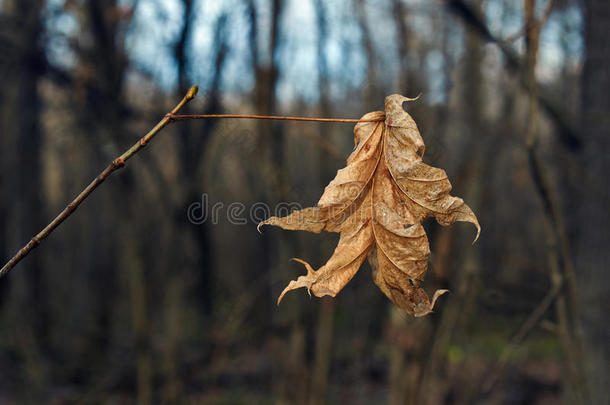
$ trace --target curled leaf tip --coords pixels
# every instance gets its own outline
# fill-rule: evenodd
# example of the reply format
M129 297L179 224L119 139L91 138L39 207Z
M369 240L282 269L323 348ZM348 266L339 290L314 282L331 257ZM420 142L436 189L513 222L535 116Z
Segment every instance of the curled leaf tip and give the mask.
M278 298L277 303L278 306L287 292L295 289L305 287L311 297L310 289L313 283L313 280L306 276L301 276L296 280L291 281L288 285L282 292Z
M406 99L406 101L416 101L424 94L420 92L415 98L411 98L405 97Z
M477 229L477 233L472 243L473 246L477 241L479 238L481 232L481 228L478 222L477 220L477 222L473 224L475 225Z
M285 294L289 291L299 288L307 288L308 293L311 297L311 288L316 280L316 273L314 269L306 262L300 259L296 258L292 258L291 260L298 262L302 264L306 267L307 273L305 276L300 276L295 280L291 281L288 285L282 292L277 301L278 306Z
M449 292L449 290L447 289L443 289L439 290L436 290L434 294L430 305L431 309L433 308L435 304L437 299L442 295Z
M266 225L266 221L264 221L260 222L257 226L257 230L259 234L262 234L261 227L262 229L262 226Z
M315 270L312 268L310 264L303 260L298 258L292 258L289 260L294 261L300 263L304 265L307 271L307 276L309 277L314 275L315 274Z
M413 98L404 96L399 94L394 94L386 97L385 99L386 109L386 114L389 106L402 106L402 103L407 102L417 101L422 95L422 93L420 93L415 97Z
M436 301L440 296L450 291L442 288L441 290L436 290L430 303L421 303L417 305L414 311L414 317L421 317L427 315L433 311Z
M287 291L288 290L284 289L278 298L277 301L276 305L279 306L284 296Z

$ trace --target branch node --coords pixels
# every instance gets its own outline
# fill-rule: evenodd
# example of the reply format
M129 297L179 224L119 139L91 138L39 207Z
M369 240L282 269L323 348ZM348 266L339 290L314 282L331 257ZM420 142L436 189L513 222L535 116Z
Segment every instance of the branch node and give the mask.
M117 168L121 168L121 167L125 166L125 162L123 158L119 157L112 162L113 166Z

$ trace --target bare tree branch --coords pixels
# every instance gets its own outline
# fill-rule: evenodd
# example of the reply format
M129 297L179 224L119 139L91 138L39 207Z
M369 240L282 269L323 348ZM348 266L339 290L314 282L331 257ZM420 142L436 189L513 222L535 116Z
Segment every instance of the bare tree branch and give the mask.
M177 106L140 140L120 156L111 162L109 166L105 169L50 223L40 232L29 241L23 248L0 269L0 279L10 272L9 271L35 248L52 232L75 211L82 202L108 177L114 172L124 166L128 160L145 147L148 142L167 125L172 122L171 117L178 112L190 101L194 98L198 90L198 86L193 86L187 93Z
M522 59L508 44L494 36L488 28L482 15L476 11L462 0L445 0L448 7L454 14L462 19L465 24L475 32L480 35L483 40L496 44L504 55L509 69L517 74L521 85L529 92L530 86L523 68L525 63ZM556 104L549 95L544 92L542 87L538 82L534 85L538 87L537 96L540 105L547 115L555 124L558 130L559 139L566 148L570 150L577 151L581 149L582 145L582 137L581 135L569 118L569 114Z

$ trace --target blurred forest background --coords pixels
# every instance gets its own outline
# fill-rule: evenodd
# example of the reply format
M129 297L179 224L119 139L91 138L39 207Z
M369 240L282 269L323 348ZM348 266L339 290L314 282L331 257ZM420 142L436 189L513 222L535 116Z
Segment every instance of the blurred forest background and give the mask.
M0 260L3 264L70 201L96 174L158 121L197 82L200 95L184 111L195 113L277 114L355 118L383 107L384 96L395 93L422 98L408 106L427 144L425 162L446 170L457 194L471 206L482 224L481 239L472 247L473 227L462 222L446 228L426 221L432 253L425 288L450 288L429 316L415 319L397 311L372 282L368 263L335 299L310 299L303 289L287 295L279 309L274 302L285 285L305 270L287 259L300 256L316 267L327 261L339 237L266 228L260 236L247 211L257 203L314 205L353 147L352 124L222 120L176 122L86 201L75 214L0 283L0 404L258 403L521 404L610 404L610 330L606 318L609 307L610 151L610 2L603 0L97 0L0 0ZM188 206L207 200L207 208L223 203L217 221L189 221ZM244 225L227 220L227 208L233 201L245 204Z

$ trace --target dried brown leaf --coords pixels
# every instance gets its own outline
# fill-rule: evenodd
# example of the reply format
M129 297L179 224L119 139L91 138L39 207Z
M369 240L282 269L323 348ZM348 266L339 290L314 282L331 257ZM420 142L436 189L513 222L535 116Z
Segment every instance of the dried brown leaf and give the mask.
M278 305L287 291L303 287L318 297L326 295L335 296L352 278L367 257L372 268L374 282L393 303L411 315L422 316L431 312L437 298L448 290L436 290L431 301L421 286L427 269L427 262L430 251L426 234L421 224L422 219L432 216L442 225L449 225L457 221L471 222L477 227L477 240L481 229L475 215L462 199L449 195L451 185L444 170L425 165L422 160L425 145L414 121L402 107L403 102L414 100L395 94L385 98L385 112L378 111L365 114L361 120L377 120L358 123L354 129L356 147L347 160L347 166L339 171L326 188L316 207L296 211L285 217L271 217L258 225L276 225L288 230L304 230L317 233L324 231L340 233L340 240L333 254L325 265L316 270L300 259L292 259L305 265L308 274L291 281L278 298Z

